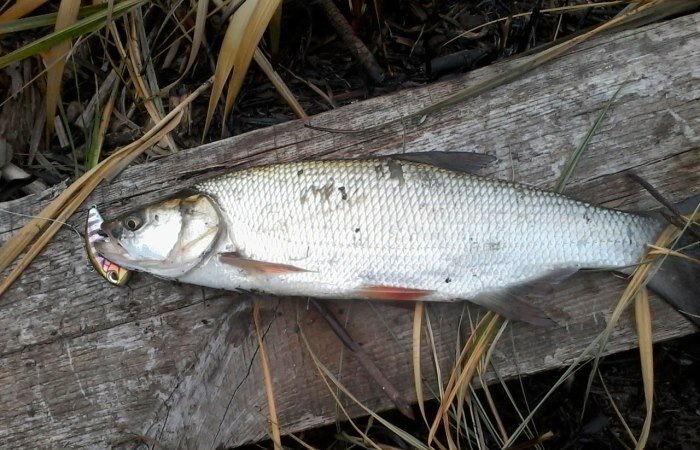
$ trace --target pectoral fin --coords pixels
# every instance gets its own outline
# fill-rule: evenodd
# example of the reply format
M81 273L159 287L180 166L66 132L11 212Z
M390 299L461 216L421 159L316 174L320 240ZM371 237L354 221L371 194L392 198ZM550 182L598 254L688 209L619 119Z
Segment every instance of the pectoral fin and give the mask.
M543 297L551 293L555 286L568 278L578 270L567 269L555 271L542 277L527 283L487 292L470 299L472 302L491 310L509 319L523 321L538 326L550 327L558 324L551 318L543 311L533 305L532 300ZM559 310L558 319L566 320L566 315Z
M229 252L225 253L219 253L219 260L224 263L252 273L272 275L279 275L297 272L310 272L308 270L291 265L262 261L246 258L235 252Z
M434 291L401 287L394 286L374 285L360 287L357 291L358 296L370 299L393 300L419 300L433 293Z

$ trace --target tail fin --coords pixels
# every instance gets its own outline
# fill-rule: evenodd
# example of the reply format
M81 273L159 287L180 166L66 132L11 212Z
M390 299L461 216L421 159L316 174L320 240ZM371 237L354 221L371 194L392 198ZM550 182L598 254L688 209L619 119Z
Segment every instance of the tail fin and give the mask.
M666 300L672 306L687 317L692 322L700 328L700 265L685 260L677 257L667 257L658 269L656 273L648 282L648 287ZM697 251L696 257L700 257L700 251Z
M692 322L700 328L700 267L697 263L685 260L681 258L668 256L663 262L655 274L648 282L648 287L666 300L672 306L687 317ZM680 247L689 249L684 251L684 253L700 262L700 243L695 237L698 232L687 233L679 241ZM691 214L697 209L700 202L700 197L696 196L676 206L675 210L683 214Z

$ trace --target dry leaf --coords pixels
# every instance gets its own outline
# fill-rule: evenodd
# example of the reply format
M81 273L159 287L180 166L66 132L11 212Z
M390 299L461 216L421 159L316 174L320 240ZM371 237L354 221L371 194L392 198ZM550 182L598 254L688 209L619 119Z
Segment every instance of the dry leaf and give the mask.
M281 0L247 0L233 15L230 22L223 40L215 73L205 124L204 135L208 132L216 106L223 92L224 86L230 78L224 111L224 117L227 116L239 91L255 50L264 32Z
M44 56L44 61L47 68L46 109L46 125L47 137L50 137L53 131L55 113L60 94L61 85L64 67L71 48L72 42L68 39L51 48ZM75 23L77 19L80 6L80 0L62 0L60 4L56 20L55 31L59 31Z

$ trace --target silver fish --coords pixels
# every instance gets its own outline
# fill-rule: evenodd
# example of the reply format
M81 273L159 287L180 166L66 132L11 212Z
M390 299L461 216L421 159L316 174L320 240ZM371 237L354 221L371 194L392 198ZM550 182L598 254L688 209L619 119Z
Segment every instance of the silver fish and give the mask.
M509 317L539 324L550 323L548 318L523 300L535 285L552 285L582 268L618 268L638 264L648 243L653 241L665 225L657 218L598 207L547 191L411 161L387 158L349 161L315 161L278 164L233 172L195 185L194 194L170 199L105 223L102 228L111 238L98 244L99 252L119 265L187 283L232 290L254 290L273 294L336 298L391 299L438 301L470 300Z

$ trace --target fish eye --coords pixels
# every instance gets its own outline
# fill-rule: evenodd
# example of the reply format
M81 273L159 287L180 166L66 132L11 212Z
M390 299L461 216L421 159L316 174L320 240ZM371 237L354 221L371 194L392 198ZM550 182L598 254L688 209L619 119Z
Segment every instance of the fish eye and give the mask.
M140 218L133 216L129 216L131 217L126 218L123 223L126 228L131 231L136 231L141 226L142 222Z
M109 270L106 275L107 275L108 282L109 281L116 284L117 283L119 282L119 278L117 272L115 271Z

